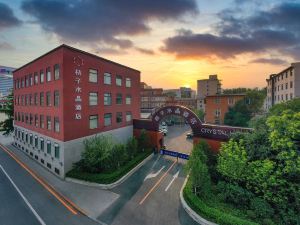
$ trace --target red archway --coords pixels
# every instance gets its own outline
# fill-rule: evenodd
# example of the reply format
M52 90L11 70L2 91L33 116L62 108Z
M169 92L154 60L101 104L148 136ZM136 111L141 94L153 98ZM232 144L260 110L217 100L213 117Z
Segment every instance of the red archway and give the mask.
M152 116L152 121L153 127L157 132L159 129L159 125L162 119L167 116L171 115L175 115L183 117L188 123L192 129L193 133L197 133L198 130L201 129L202 122L201 121L198 117L193 111L186 107L178 105L175 105L171 106L165 106L158 109Z

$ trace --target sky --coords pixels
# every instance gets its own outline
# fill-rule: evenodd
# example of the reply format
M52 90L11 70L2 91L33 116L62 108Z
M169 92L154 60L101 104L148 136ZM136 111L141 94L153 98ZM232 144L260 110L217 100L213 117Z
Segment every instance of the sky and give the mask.
M156 1L150 0L0 0L0 65L18 68L63 43L67 44L128 66L141 71L141 80L154 87L173 88L184 86L196 89L197 79L206 79L211 74L217 74L222 81L223 88L244 87L254 88L266 86L266 79L270 74L278 73L294 62L300 61L300 0L285 1L281 0L163 0Z

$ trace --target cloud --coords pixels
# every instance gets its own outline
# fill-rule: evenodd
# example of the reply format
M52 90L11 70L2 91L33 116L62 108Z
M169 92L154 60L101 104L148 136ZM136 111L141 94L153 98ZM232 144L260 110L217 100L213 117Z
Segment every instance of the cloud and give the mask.
M14 50L14 47L10 44L6 42L0 42L0 49L3 50Z
M149 22L155 20L164 21L170 19L177 19L189 13L198 13L196 0L163 0L159 1L139 0L103 0L99 1L91 0L87 0L83 1L79 0L70 1L48 0L27 0L22 3L22 9L27 13L34 17L44 30L55 33L62 38L76 42L92 42L97 41L106 44L118 46L122 48L128 48L132 46L132 42L128 39L120 38L121 35L132 36L149 32L151 29Z
M194 33L190 30L182 31L177 31L175 35L164 40L164 45L161 50L175 55L179 58L201 58L206 57L233 58L239 54L248 53L267 53L274 51L284 53L292 57L299 55L295 49L300 49L300 3L293 3L282 3L273 7L267 11L258 11L246 16L242 13L234 10L224 10L218 13L219 22L214 25L211 33Z
M152 50L138 47L134 48L141 53L148 55L153 55L156 53Z
M11 8L5 4L0 2L0 30L11 27L17 26L21 24L21 21L17 18L15 17L13 12Z
M279 65L283 65L288 63L287 61L277 58L260 58L250 61L250 63L259 63L264 64Z

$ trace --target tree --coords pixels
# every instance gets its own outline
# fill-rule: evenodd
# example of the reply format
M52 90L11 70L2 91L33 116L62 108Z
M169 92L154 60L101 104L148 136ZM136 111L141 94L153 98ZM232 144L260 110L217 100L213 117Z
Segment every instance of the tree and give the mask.
M147 132L145 132L147 131L143 129L141 132L140 136L138 138L138 147L140 151L143 151L151 147L150 138Z
M200 143L194 146L192 153L186 166L186 169L189 171L190 175L190 180L191 180L195 195L199 195L200 194L205 195L209 193L211 185L211 181L208 170L207 163L207 157L205 153L209 147L207 143L203 141L200 142Z
M5 113L7 117L7 119L2 122L0 122L0 127L2 127L4 131L3 135L8 135L13 132L14 128L13 124L14 116L14 101L13 91L11 94L6 97L7 101L2 109L0 109L0 113Z
M205 112L204 114L203 110L197 109L193 109L193 111L198 117L201 121L205 121L204 120Z
M228 125L235 126L247 127L250 120L253 116L261 111L264 100L266 96L265 89L260 90L256 89L252 89L254 90L247 90L245 98L237 102L233 107L229 108L229 110L225 115L224 120L224 124Z
M293 112L300 112L300 98L294 98L294 99L278 104L274 105L269 111L269 115L278 115L282 114L285 110L289 110Z

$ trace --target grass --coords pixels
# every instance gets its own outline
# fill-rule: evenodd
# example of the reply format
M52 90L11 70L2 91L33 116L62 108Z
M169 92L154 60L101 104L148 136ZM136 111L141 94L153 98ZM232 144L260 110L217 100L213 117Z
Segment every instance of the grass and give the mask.
M212 202L210 202L209 198L205 199L205 200L200 198L194 194L193 195L191 183L188 181L183 191L183 195L185 200L190 207L199 215L204 218L210 221L217 223L221 225L259 225L259 224L240 217L235 214L239 214L239 210L235 211L230 206L225 210L223 209L225 209L224 205L221 205L216 202L216 198L212 198ZM216 203L213 207L212 203Z
M102 184L109 184L114 182L118 180L126 174L136 166L148 156L153 152L149 151L140 153L134 158L124 165L122 166L117 170L109 172L97 173L91 173L80 171L77 169L73 169L66 174L67 177L78 179L91 182Z

